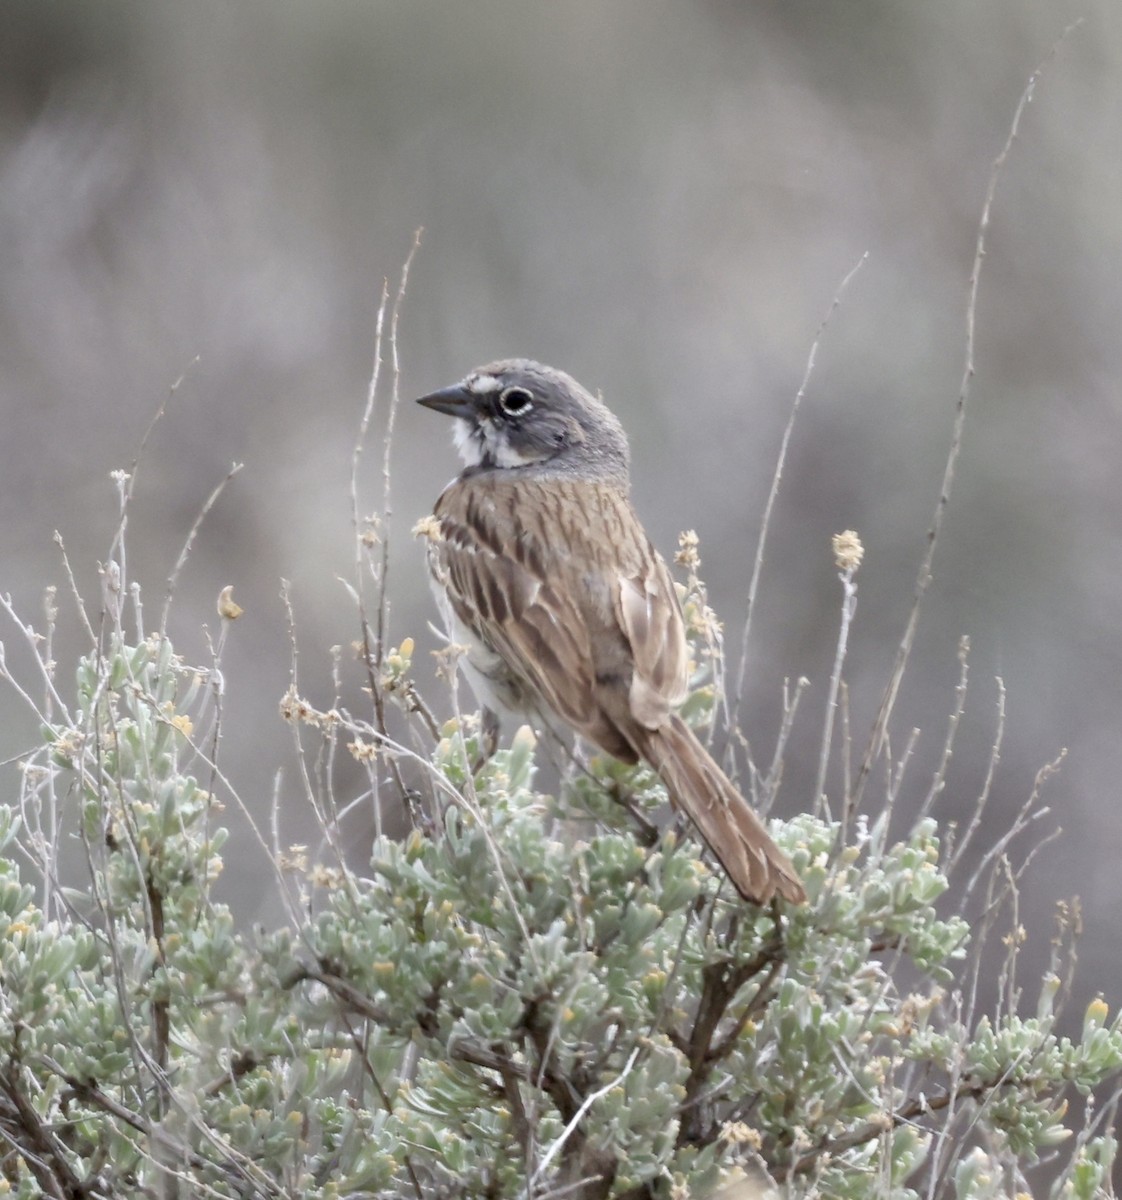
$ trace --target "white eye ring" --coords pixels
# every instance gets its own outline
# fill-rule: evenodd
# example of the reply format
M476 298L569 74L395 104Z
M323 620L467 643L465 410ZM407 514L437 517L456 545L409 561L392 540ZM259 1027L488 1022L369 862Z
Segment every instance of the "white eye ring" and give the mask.
M533 404L533 398L530 392L523 387L513 386L504 390L499 397L499 405L505 415L512 416L521 416L526 414L531 408Z

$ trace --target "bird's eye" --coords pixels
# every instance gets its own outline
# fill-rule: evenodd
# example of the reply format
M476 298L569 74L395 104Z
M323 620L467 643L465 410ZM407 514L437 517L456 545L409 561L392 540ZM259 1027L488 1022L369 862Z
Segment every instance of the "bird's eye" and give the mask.
M509 387L499 395L499 405L503 413L509 416L522 416L529 412L533 403L533 397L528 391L520 387Z

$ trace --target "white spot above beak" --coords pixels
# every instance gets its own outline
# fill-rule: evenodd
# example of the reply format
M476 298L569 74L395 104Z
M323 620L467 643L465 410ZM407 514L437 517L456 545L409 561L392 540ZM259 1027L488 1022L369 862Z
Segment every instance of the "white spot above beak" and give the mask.
M467 377L463 382L462 386L471 393L477 395L486 395L499 391L502 385L499 379L492 375L486 374L474 374Z

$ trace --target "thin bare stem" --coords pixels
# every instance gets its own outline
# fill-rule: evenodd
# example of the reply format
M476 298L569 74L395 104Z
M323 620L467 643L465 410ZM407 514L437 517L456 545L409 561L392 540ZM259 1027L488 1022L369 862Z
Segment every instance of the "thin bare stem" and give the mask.
M759 812L766 816L777 792L781 781L786 748L792 731L800 700L809 685L809 680L805 677L798 677L792 692L785 680L784 693L783 716L771 763L759 789L753 786L753 798Z
M61 533L56 530L53 535L53 540L59 549L68 583L80 619L90 641L91 646L97 646L97 637L89 618L84 601L80 593L65 547Z
M358 476L359 464L369 430L377 397L382 360L381 349L385 315L388 304L389 279L384 279L375 321L375 341L374 358L366 402L359 425L359 432L352 450L350 490L356 554L355 563L357 585L361 588L363 572L362 567L365 544L362 535L362 522L359 515L358 500Z
M859 807L865 785L874 762L883 747L885 735L915 638L921 606L931 581L935 551L951 495L957 462L960 453L975 369L975 331L982 268L986 253L986 238L998 184L1017 136L1022 118L1042 74L1062 43L1082 21L1077 21L1068 26L1054 44L1046 58L1031 75L1016 107L1005 143L993 163L977 230L965 319L964 362L952 430L952 436L939 495L927 537L927 545L917 574L912 608L898 648L892 672L871 731L854 789L854 808Z
M958 730L964 713L969 679L969 656L970 642L968 637L963 636L960 640L958 654L960 668L959 679L956 686L954 706L949 717L942 752L927 792L915 819L917 824L925 820L945 786L947 774L953 755Z
M393 382L385 429L383 463L382 545L375 669L379 671L384 653L388 619L388 592L387 587L389 563L390 526L392 518L391 487L391 455L396 413L400 403L400 365L398 349L398 333L400 313L406 293L411 265L420 246L423 230L419 228L415 231L412 245L403 265L391 313L390 330L390 347L392 378Z
M998 693L996 704L997 712L997 720L985 779L969 824L965 832L948 858L946 870L949 876L956 870L981 823L991 792L1001 754L1001 749L1003 742L1006 712L1005 705L1006 693L1002 678L996 677Z
M817 774L813 796L814 810L823 812L829 820L829 807L825 792L826 777L832 745L832 736L842 672L848 643L848 636L856 606L857 589L854 579L856 565L840 572L839 577L843 590L843 602L834 662L827 695L825 719Z
M410 268L419 247L422 230L418 229L404 264L390 315L390 346L393 383L383 442L383 500L381 513L364 519L360 517L358 477L359 464L376 406L381 375L382 348L389 295L388 279L384 281L376 320L374 359L366 403L352 455L350 491L356 553L354 586L347 585L357 604L362 638L362 657L378 730L383 737L386 733L385 706L381 674L388 620L387 580L389 560L389 531L391 516L391 453L394 424L400 397L397 335L400 312L405 297ZM415 814L407 799L408 791L396 762L391 760L390 771L409 821L415 824ZM365 596L365 580L367 568L373 576L376 588L377 612L375 627L372 631ZM375 808L380 809L381 800L378 773L371 772ZM381 543L380 558L376 565L371 561L374 548Z
M168 405L184 382L192 368L198 364L200 356L195 356L180 375L172 384L147 425L128 471L121 480L122 499L120 520L110 547L109 558L121 548L127 524L127 510L135 489L141 462L148 443L155 428L164 415Z
M201 508L194 521L168 579L164 605L161 616L160 627L160 638L165 637L171 606L178 580L202 524L230 480L241 471L243 464L235 462L225 477L213 490Z
M1047 809L1038 807L1044 785L1059 769L1066 756L1066 750L1062 750L1053 760L1039 769L1036 775L1033 787L1010 827L985 855L963 891L964 900L972 894L979 880L989 866L1002 854L1017 835L1030 824L1046 814Z
M533 1190L538 1180L554 1158L573 1134L588 1111L595 1102L623 1083L636 1064L641 1047L636 1046L619 1074L594 1091L586 1096L565 1128L543 1156L530 1180L523 1195L527 1197L533 1195Z
M797 415L813 373L820 344L831 319L850 283L868 259L867 250L842 280L825 315L820 323L809 353L802 381L792 403L787 423L783 433L763 516L746 599L746 608L737 673L731 727L738 726L747 668L749 638L771 519L778 492Z

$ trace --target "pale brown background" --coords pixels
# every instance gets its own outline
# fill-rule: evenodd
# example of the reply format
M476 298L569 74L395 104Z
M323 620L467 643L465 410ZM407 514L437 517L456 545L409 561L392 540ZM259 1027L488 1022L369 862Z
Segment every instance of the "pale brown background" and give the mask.
M1043 950L1055 898L1080 892L1088 920L1078 996L1122 997L1117 922L1122 903L1120 533L1122 442L1122 11L1114 0L795 0L743 2L452 0L4 1L0 17L0 586L34 619L41 585L63 580L50 534L60 528L90 596L116 519L109 470L128 465L145 423L174 378L189 373L149 450L130 527L130 565L155 619L167 574L200 503L235 459L247 464L209 519L181 584L171 631L189 657L205 655L200 629L225 583L247 610L228 647L225 765L251 805L264 812L278 764L292 838L305 826L277 704L289 676L279 579L293 580L308 694L329 702L328 646L352 639L356 622L336 575L349 572L348 460L367 386L380 279L398 269L417 225L427 227L402 320L403 391L419 395L500 354L535 355L602 390L632 432L637 501L657 542L669 552L679 528L697 527L715 603L738 644L743 597L777 444L816 329L846 271L870 254L828 330L791 449L757 613L746 730L768 758L783 676L813 679L782 803L788 813L807 804L839 606L829 535L855 527L868 547L849 667L856 728L864 739L903 626L945 455L962 362L967 282L987 176L1026 81L1070 20L1085 16L1046 70L999 188L978 315L977 375L959 478L895 735L923 727L910 797L923 793L953 699L958 635L973 637L973 693L940 816L962 816L984 776L997 672L1009 687L1007 739L991 812L994 832L1006 825L1045 759L1071 748L1040 831L1065 827L1025 885L1022 917ZM410 406L398 419L393 634L423 637L432 609L409 528L455 469L441 420ZM268 916L265 866L248 847L238 852L224 892L244 918ZM35 741L27 714L0 696L0 759ZM377 498L375 456L366 462L368 506ZM24 663L5 624L10 659Z

